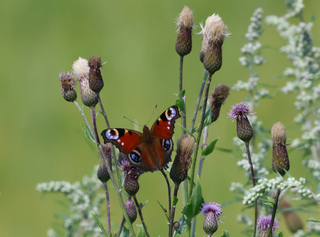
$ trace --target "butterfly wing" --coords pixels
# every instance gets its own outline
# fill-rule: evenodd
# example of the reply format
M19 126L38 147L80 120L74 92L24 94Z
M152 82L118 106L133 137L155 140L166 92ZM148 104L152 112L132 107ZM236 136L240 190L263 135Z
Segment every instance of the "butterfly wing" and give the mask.
M139 132L134 130L119 128L111 128L113 129L109 129L103 130L101 134L104 139L104 143L108 143L109 142L115 145L121 152L125 153L129 153L135 149L141 142L142 133Z
M174 124L176 119L181 117L179 113L179 110L177 106L171 106L159 116L160 117L156 120L151 129L158 138L163 139L171 139L173 135L174 131Z

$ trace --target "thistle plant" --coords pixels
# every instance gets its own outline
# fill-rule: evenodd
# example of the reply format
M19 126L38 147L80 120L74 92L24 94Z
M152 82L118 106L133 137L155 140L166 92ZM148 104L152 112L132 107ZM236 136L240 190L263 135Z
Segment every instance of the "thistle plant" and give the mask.
M159 203L164 212L164 217L157 220L157 224L167 228L169 237L183 235L188 237L195 236L197 216L201 213L204 217L202 234L209 236L219 233L218 225L222 217L222 205L211 201L216 197L206 197L207 202L202 195L202 187L207 188L201 180L205 158L214 155L214 150L218 139L210 138L209 133L212 124L226 118L226 114L222 115L221 108L227 101L230 91L230 87L225 84L210 86L216 72L222 69L222 47L226 38L230 35L221 17L215 13L207 18L204 26L200 23L202 39L199 62L204 66L204 74L199 83L200 89L192 119L188 125L186 99L187 93L182 86L190 82L187 74L183 76L183 65L184 57L190 54L194 42L192 32L195 27L195 21L192 10L185 6L177 19L177 37L175 49L180 58L178 97L174 105L163 113L148 132L151 138L150 146L144 141L139 133L129 129L111 129L100 95L109 89L103 86L107 81L102 78L103 61L95 54L88 60L80 58L73 63L73 72L60 73L61 91L64 99L76 106L85 122L82 126L86 137L93 142L100 157L100 163L95 167L92 177L85 176L82 181L78 181L73 184L65 181L55 181L38 184L37 190L43 193L63 193L70 201L69 214L63 218L64 234L51 228L46 236L150 236L151 228L146 226L153 221L142 215L145 208L152 208L138 202L137 192L148 187L140 186L139 180L144 170L136 164L139 160L148 158L145 163L152 162L156 164L155 157L174 161L157 168L165 177L168 195L168 207ZM295 78L280 90L284 93L298 93L294 105L300 112L294 120L300 125L303 132L301 138L293 139L280 121L276 122L272 128L265 128L259 118L258 108L262 99L277 99L276 94L271 96L269 91L261 86L257 67L267 63L261 55L263 51L259 39L262 34L262 9L258 8L253 14L245 38L247 42L241 49L240 63L248 69L248 79L241 78L231 88L236 95L237 91L246 91L248 95L233 106L228 114L236 123L233 153L239 158L237 165L243 170L247 179L245 183L232 182L230 189L245 208L242 213L232 220L249 226L249 235L262 237L281 236L277 232L282 220L278 221L279 212L282 212L285 222L296 236L319 234L315 220L307 225L309 229L305 232L301 230L303 224L290 198L303 199L314 205L320 205L320 193L312 189L305 177L296 178L291 176L289 168L295 164L289 160L290 153L289 146L301 150L304 156L303 164L311 171L313 182L320 182L319 162L320 146L319 108L320 86L319 82L320 50L314 46L310 31L313 24L304 22L302 13L303 5L301 0L286 1L288 12L282 17L270 16L266 18L268 23L276 26L282 37L288 41L288 45L283 47L280 51L287 54L293 66L284 70L284 75ZM182 136L176 141L172 141L173 129L169 139L166 131L172 127L171 118L179 118L179 112L182 116ZM110 202L108 187L112 184L122 212L122 220L114 220L111 214L115 204ZM99 128L96 121L104 118L109 138L104 142L112 141L119 149L119 154L112 144L101 144L99 134L105 128ZM100 220L104 218L101 213L105 201L108 227L107 231ZM81 99L84 106L78 105L76 86L79 82ZM291 24L290 18L299 18L299 25ZM87 108L91 113L91 122L84 113ZM119 229L111 228L111 218L114 223L118 223ZM173 143L177 144L174 155L170 156ZM177 211L177 204L182 199L182 210ZM275 172L276 178L268 178L271 170ZM132 224L141 221L137 231ZM164 129L154 129L160 124L165 124ZM125 134L129 134L127 139L120 140ZM227 230L221 236L230 236ZM132 134L139 138L134 141ZM287 140L292 140L292 144L287 144ZM123 145L130 144L125 150ZM196 166L200 167L196 175ZM254 215L250 212L254 206ZM172 196L171 190L173 186L174 191ZM269 151L272 147L272 157ZM168 152L170 157L165 157Z

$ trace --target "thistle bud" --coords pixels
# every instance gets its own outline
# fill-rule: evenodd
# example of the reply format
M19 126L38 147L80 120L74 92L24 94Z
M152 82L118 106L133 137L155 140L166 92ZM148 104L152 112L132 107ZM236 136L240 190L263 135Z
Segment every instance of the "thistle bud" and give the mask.
M253 114L249 112L253 109L247 104L242 103L238 103L233 106L231 106L231 109L228 114L228 117L232 118L232 119L237 121L237 134L240 139L245 143L249 143L249 142L253 136L253 129L248 119L247 115Z
M95 106L98 102L97 96L95 92L90 89L89 84L89 71L90 69L88 65L88 61L85 59L80 58L74 62L73 67L72 65L75 74L80 82L81 96L84 105L88 106L89 107L95 107Z
M303 225L302 221L295 211L294 211L288 210L290 211L283 211L282 214L284 218L285 222L289 229L292 233L296 233L298 230L303 229ZM285 197L281 199L279 203L279 207L283 209L286 208L291 208L291 205L287 197Z
M188 8L190 7L185 6L180 14L178 19L177 20L178 31L179 31L177 39L175 48L177 53L182 57L190 53L192 48L192 31L194 20L193 12Z
M180 223L177 221L176 220L173 224L173 228L176 230L180 228Z
M203 206L201 212L204 216L206 216L205 220L203 224L203 228L206 234L210 236L217 231L218 227L218 221L222 222L221 221L219 218L222 213L221 205L217 203L211 202L206 202L208 203L203 203L202 206Z
M219 15L214 14L207 18L205 26L200 25L202 29L201 34L203 35L203 39L200 54L200 59L203 63L206 70L212 75L221 68L222 62L222 45L225 39L229 34L227 31L227 27L222 20Z
M72 73L68 72L66 75L63 71L59 74L59 78L61 82L61 89L63 96L66 101L71 102L75 101L77 97L77 93L76 92L73 88L75 87L75 81L76 81Z
M140 175L140 173L131 165L129 161L125 160L121 163L121 165L120 169L124 172L124 188L127 193L131 196L134 196L139 190L139 186L138 179Z
M110 179L110 175L109 175L105 161L105 160L101 154L100 155L101 157L99 166L97 174L98 179L102 182L106 182ZM109 166L112 170L111 155L111 145L107 144L102 144L104 145L101 145L103 149L105 155L109 164Z
M137 213L136 208L134 202L130 199L128 199L125 203L125 207L129 218L132 224L135 221L137 217Z
M270 225L272 217L271 215L267 216L263 216L258 219L257 224L258 230L260 234L259 233L259 237L272 237L274 233L275 229L279 228L279 224L278 226L279 221L275 219L272 227L272 234L269 236L267 236L267 235Z
M227 97L228 97L230 88L224 84L223 83L215 87L214 91L211 94L208 100L209 104L210 104L211 114L211 122L215 122L218 118L220 113L221 105L223 104Z
M279 122L278 122L273 125L273 126L271 130L271 135L273 146L273 152L272 167L274 172L278 173L282 176L286 175L284 169L288 171L289 171L290 165L290 164L286 147L286 140L287 134L284 125Z
M191 156L193 152L195 143L194 139L191 135L187 134L181 136L177 142L177 154L174 161L170 171L170 177L174 182L174 183L178 185L187 178L188 169L190 164L192 160Z
M104 85L104 83L102 77L100 68L102 67L101 62L101 58L98 56L94 55L92 56L91 56L88 62L88 65L90 69L89 74L89 86L91 90L97 93L99 93L103 87Z

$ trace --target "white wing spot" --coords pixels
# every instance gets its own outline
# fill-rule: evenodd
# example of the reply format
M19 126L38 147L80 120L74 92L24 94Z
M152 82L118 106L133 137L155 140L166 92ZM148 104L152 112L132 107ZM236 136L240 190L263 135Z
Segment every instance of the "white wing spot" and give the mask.
M122 142L121 144L123 147L124 143L124 142Z
M172 122L168 122L168 125L172 124L170 123Z
M117 141L119 144L121 140L119 139Z
M169 125L167 128L168 129L170 129Z

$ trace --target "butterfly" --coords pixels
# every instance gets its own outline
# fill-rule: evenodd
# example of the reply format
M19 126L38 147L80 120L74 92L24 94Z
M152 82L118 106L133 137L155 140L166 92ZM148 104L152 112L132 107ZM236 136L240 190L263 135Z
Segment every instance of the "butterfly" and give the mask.
M132 165L138 168L142 171L150 171L152 172L160 169L166 166L171 160L171 154L173 150L173 145L172 138L174 131L174 124L176 119L180 117L178 107L173 105L166 110L159 116L150 129L145 125L142 133L131 129L114 128L103 130L101 134L104 140L104 143L113 143L122 153L126 154Z

